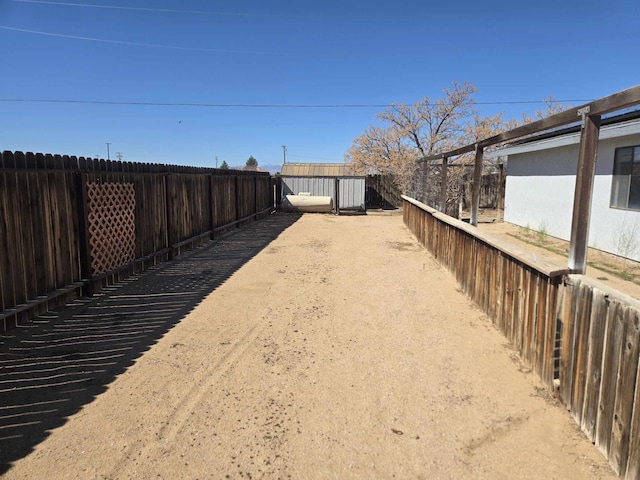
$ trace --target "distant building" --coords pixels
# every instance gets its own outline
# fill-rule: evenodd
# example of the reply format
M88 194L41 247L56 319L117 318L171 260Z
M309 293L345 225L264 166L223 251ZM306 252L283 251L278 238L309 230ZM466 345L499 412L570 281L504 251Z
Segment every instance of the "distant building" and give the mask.
M347 163L284 163L280 172L281 176L316 177L364 177L365 175L356 171L351 164Z
M320 197L330 197L337 212L344 210L353 210L366 211L365 198L365 184L366 176L355 171L350 164L342 163L284 163L279 178L281 188L279 202L284 208L291 208L291 204L287 196L309 195Z

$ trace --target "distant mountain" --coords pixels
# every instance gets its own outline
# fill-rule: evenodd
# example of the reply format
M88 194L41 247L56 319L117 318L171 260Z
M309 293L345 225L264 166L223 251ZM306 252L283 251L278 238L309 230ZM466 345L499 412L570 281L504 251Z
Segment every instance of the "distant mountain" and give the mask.
M281 171L282 165L280 164L266 164L264 165L260 164L259 167L270 172L272 175Z
M258 166L260 170L264 171L268 171L269 173L273 175L276 173L280 172L282 165L272 164L268 164L264 165L260 164ZM246 169L244 165L240 166L230 166L230 169L236 169L241 170Z

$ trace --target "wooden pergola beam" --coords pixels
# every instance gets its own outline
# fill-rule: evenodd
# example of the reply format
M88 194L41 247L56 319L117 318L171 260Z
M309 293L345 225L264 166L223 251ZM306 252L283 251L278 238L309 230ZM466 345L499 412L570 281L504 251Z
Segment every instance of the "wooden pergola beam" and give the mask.
M486 147L513 140L529 135L576 122L576 118L580 116L580 112L587 108L590 116L600 116L607 113L640 104L640 84L628 89L594 101L516 128L488 138L478 142L479 146ZM474 151L476 143L463 146L453 150L421 158L418 162L441 159L445 157L451 157Z

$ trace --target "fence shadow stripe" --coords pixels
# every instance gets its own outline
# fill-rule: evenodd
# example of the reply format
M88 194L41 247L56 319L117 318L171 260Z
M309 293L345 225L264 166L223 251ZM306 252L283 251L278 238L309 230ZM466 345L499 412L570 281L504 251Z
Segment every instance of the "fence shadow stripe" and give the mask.
M26 326L14 329L0 336L0 475L8 470L13 462L27 455L56 428L64 424L68 418L105 391L110 383L190 312L208 295L301 217L297 214L276 214L237 230L229 235L213 241L168 263L161 264L120 284L104 289L100 295L79 300L65 307L43 315Z

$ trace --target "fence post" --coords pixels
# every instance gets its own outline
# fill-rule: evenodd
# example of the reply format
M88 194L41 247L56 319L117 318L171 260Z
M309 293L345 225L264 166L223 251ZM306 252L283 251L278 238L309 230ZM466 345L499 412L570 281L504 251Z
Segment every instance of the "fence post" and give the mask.
M448 159L445 155L442 160L441 175L441 190L440 194L441 200L441 207L440 211L446 214L447 189L448 185L447 183L448 165Z
M209 200L208 204L209 210L210 235L210 239L213 240L215 236L214 232L215 226L215 219L214 196L214 177L212 173L209 177Z
M254 177L254 220L257 220L258 208L258 177L257 173Z
M474 171L472 191L471 213L470 224L477 227L480 198L480 189L482 177L483 163L483 147L476 144L475 151Z
M275 195L274 202L274 208L277 208L281 206L282 200L282 179L279 175L274 178L274 197Z
M240 218L239 204L240 206L239 197L239 185L240 183L238 174L234 176L235 180L235 220L236 222L235 227L239 229L239 225L238 221L239 221L241 217Z
M504 209L504 164L501 162L498 166L498 189L497 208L499 211Z
M569 258L569 268L576 273L584 273L586 268L589 226L593 186L601 117L597 115L589 116L589 106L579 112L582 117L582 126L574 199Z
M79 242L81 275L81 279L87 279L86 294L91 297L94 292L92 277L89 237L88 212L88 202L87 185L88 177L86 173L80 172L75 175L76 184L77 206L77 211L79 231Z
M171 203L170 174L168 173L163 174L165 186L165 200L166 212L167 234L167 247L169 250L168 259L173 261L174 255L173 246L174 242L173 227L172 202Z

